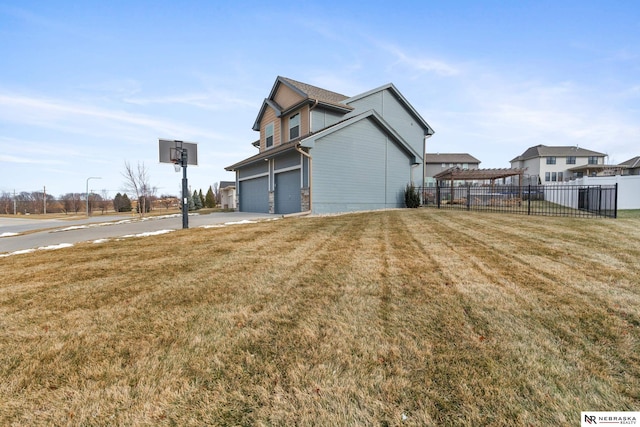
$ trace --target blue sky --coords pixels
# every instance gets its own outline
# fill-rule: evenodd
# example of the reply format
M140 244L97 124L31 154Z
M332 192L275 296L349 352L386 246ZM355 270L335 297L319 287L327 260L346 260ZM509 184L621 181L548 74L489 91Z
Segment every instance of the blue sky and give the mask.
M90 190L114 193L123 190L124 162L144 163L159 194L179 194L181 174L175 173L172 166L158 163L158 137L198 142L199 166L188 168L190 186L204 191L215 182L235 179L224 167L257 153L250 143L259 137L251 127L278 74L350 96L392 82L436 131L427 146L427 152L467 152L481 160L481 168L510 167L509 161L535 144L579 146L609 154L609 163L619 163L640 154L640 2L630 1L346 1L294 2L279 10L274 2L252 1L0 1L0 192L47 190L50 195L85 191L86 179L95 175L103 179L90 181Z

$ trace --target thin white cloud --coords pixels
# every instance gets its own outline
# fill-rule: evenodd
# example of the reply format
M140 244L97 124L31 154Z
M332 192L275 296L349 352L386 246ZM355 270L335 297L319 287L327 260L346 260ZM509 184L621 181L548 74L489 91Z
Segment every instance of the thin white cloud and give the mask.
M155 118L147 115L119 110L111 110L84 104L21 95L5 94L0 93L0 106L8 107L0 109L0 121L16 122L75 133L94 135L107 134L126 135L141 129L153 130L154 134L177 135L205 135L209 138L221 138L215 133L210 131L172 122L163 118Z
M387 43L379 43L379 47L391 54L397 59L394 65L404 66L415 71L422 72L431 73L442 76L454 76L460 74L460 68L443 60L435 58L430 58L423 53L406 51L395 45Z
M59 164L63 164L60 161L51 159L38 159L9 155L0 153L0 163L10 163L31 164L52 165Z
M172 95L157 97L128 97L123 100L131 104L147 106L156 104L163 105L180 104L199 108L207 110L221 110L230 108L232 106L255 108L255 103L241 98L233 94L220 92L216 95L210 94L188 94Z

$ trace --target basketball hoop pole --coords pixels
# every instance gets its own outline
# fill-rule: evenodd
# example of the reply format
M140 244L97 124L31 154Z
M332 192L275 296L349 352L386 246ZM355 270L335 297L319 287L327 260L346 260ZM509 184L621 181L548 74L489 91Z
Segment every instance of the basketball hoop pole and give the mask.
M187 176L187 164L198 165L197 158L197 144L178 140L159 139L159 159L160 163L172 163L177 173L181 167L183 169L182 188L182 217L183 229L189 228L188 224L189 194Z
M189 229L188 222L188 193L187 170L187 162L188 158L186 149L180 148L181 157L180 162L183 170L182 187L182 223L183 229Z

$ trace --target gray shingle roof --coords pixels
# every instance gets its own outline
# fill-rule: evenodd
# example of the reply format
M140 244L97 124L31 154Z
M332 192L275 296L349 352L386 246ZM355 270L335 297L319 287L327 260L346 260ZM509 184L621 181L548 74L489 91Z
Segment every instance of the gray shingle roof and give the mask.
M510 161L519 161L541 157L559 157L574 156L579 157L600 156L604 156L607 154L581 148L577 146L552 146L539 145L529 148L521 155Z
M636 168L640 167L640 156L637 156L624 162L620 163L621 166L626 166L629 168Z
M467 153L426 153L425 158L425 163L431 163L435 164L442 163L481 163L479 160Z
M324 89L288 78L279 76L278 79L293 86L306 96L307 98L316 100L330 104L339 105L348 108L348 106L342 102L350 97L335 92Z

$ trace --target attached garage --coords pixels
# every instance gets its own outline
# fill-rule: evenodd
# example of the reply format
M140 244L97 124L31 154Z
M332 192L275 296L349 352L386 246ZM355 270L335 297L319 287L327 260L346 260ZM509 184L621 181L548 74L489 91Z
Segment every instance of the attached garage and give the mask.
M252 212L269 213L268 184L268 176L264 176L256 178L243 180L239 182L239 209L243 212Z
M286 214L300 212L301 208L301 184L300 169L297 169L289 171L275 174L275 214Z

